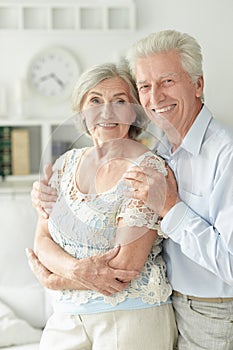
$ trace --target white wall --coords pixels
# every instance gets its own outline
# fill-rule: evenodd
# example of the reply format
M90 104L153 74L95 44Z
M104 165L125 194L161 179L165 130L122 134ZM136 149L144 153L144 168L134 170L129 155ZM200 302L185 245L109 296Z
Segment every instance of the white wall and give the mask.
M136 40L154 31L172 28L189 33L197 38L203 49L205 80L205 95L207 104L214 113L216 117L233 125L231 100L233 96L233 66L233 23L232 19L233 7L233 0L165 0L161 1L155 0L135 0L137 7L137 30L126 34L105 32L95 34L79 32L59 34L55 33L37 33L14 31L10 32L0 31L0 91L2 86L7 90L8 100L7 108L9 113L13 114L15 110L14 101L14 90L18 80L25 78L28 64L36 52L50 45L57 45L66 47L72 50L77 57L82 70L93 64L110 60L114 60L126 50L128 46Z

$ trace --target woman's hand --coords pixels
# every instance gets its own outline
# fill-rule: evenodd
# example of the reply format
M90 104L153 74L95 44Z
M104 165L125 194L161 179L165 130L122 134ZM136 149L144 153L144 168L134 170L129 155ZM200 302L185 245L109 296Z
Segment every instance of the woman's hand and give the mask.
M81 266L74 273L75 280L68 279L50 271L42 264L32 249L27 248L26 253L29 265L32 271L42 285L47 288L55 290L67 289L86 290L94 290L107 296L125 289L128 285L130 280L134 278L138 273L137 271L115 270L109 267L108 264L117 254L119 248L111 250L111 251L103 255L81 260ZM127 280L127 283L120 280ZM80 282L82 279L83 283Z
M33 183L33 187L31 193L31 199L33 207L37 210L38 214L44 217L44 218L48 218L51 210L57 198L57 194L55 190L51 188L48 184L50 179L52 175L52 166L51 164L47 164L44 169L44 179L40 180L41 181L36 181Z
M110 267L111 261L119 254L120 246L117 247L104 254L83 259L77 261L76 265L72 273L73 276L72 279L77 279L84 285L89 289L94 290L102 294L106 295L110 295L123 290L128 286L130 281L136 277L140 272L135 270L131 270L119 269Z
M143 201L148 207L159 215L159 216L164 217L169 210L179 201L179 199L176 180L172 171L167 165L167 172L169 173L165 176L151 167L141 167L132 167L129 171L124 174L123 178L129 182L131 187L134 190L130 192L129 196Z
M81 283L83 285L88 289L94 290L101 293L101 294L108 295L121 291L128 286L128 283L138 275L138 270L134 269L124 268L117 269L109 266L110 261L116 257L120 250L120 246L111 250L104 254L88 258L78 259L72 256L61 248L51 237L48 227L48 220L41 217L39 217L35 235L34 250L40 262L51 272L66 279Z
M40 261L37 256L32 249L28 248L27 247L26 252L26 253L28 260L29 265L32 271L40 283L45 287L49 289L55 290L68 289L81 289L86 290L85 286L84 286L77 282L66 279L48 270Z

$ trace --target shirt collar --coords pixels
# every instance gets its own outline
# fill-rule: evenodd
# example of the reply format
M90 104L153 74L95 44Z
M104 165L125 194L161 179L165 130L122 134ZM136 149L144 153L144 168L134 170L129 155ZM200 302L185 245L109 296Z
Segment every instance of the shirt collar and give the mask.
M194 155L198 155L200 151L206 131L207 128L212 117L211 113L205 105L204 104L200 112L189 130L184 139L180 147L184 148L185 149L189 152Z
M212 119L212 115L211 113L205 105L204 104L201 110L188 132L183 140L183 141L176 151L175 153L181 148L185 149L185 150L194 155L198 155L200 151L206 131L207 128L211 119ZM159 154L164 155L170 153L171 149L171 146L166 136L164 134L164 137L160 141L157 149Z

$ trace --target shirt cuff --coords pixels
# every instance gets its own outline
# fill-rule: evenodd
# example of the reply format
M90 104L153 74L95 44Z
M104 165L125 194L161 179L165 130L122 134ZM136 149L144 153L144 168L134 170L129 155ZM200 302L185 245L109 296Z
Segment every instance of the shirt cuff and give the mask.
M169 237L174 234L175 235L179 235L180 232L182 232L187 223L190 219L190 216L192 216L192 212L190 209L184 202L181 201L178 203L173 207L172 207L162 220L161 223L161 228L164 233L165 234Z

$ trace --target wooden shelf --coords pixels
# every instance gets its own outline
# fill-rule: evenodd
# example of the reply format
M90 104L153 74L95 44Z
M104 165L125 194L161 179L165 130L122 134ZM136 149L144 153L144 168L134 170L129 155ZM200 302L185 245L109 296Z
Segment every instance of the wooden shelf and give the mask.
M0 196L6 194L17 194L21 193L23 194L27 193L29 194L32 188L33 181L37 180L39 178L37 174L26 177L15 177L11 176L7 177L3 180L0 180Z

